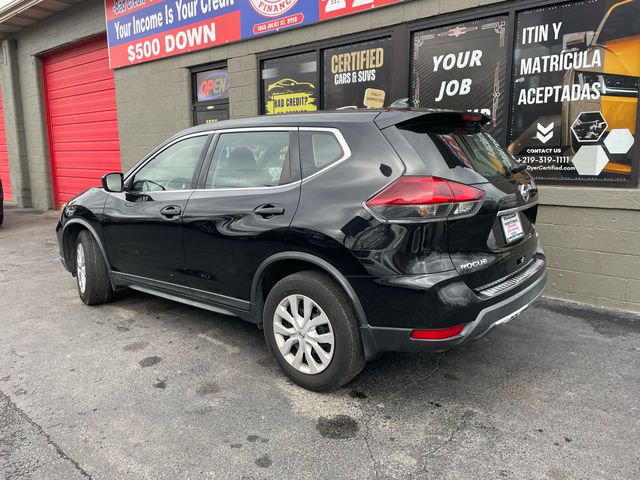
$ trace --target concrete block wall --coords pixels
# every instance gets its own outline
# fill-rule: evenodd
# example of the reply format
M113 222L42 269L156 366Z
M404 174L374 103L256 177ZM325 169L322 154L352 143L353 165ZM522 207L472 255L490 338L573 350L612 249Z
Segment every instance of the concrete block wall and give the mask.
M541 187L541 203L537 228L549 262L549 281L546 293L548 297L562 299L609 308L640 312L640 191L602 188L570 189L562 187Z
M12 177L12 185L15 191L19 192L18 205L44 209L53 208L53 194L42 77L42 68L40 56L50 50L104 32L105 28L104 11L104 3L100 0L89 0L18 33L12 39L3 41L3 54L10 57L5 59L5 63L14 62L14 68L3 68L0 77L4 93L8 87L13 94L4 96L3 100L8 106L13 124L7 124L7 138ZM12 51L11 43L16 46Z
M21 98L21 87L18 70L16 50L18 45L15 40L5 40L2 44L2 68L0 68L0 82L2 86L3 96L4 121L7 141L9 166L11 177L13 195L12 202L17 205L31 205L31 198L29 175L29 165L25 162L26 156L26 142L24 129L23 112Z

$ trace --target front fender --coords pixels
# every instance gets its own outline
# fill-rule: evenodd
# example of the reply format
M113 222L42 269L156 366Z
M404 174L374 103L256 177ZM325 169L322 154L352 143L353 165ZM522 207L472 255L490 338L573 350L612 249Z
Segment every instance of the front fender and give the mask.
M81 230L88 230L97 242L106 264L111 269L106 253L100 220L102 216L107 195L104 190L97 188L92 188L70 200L64 207L56 231L59 243L60 253L67 269L72 273L75 273L73 247L77 236Z
M73 247L78 234L83 230L88 230L92 235L96 241L109 271L111 270L109 261L104 247L103 240L97 229L88 221L82 218L72 218L65 222L61 229L60 238L60 246L67 269L74 274L73 261Z

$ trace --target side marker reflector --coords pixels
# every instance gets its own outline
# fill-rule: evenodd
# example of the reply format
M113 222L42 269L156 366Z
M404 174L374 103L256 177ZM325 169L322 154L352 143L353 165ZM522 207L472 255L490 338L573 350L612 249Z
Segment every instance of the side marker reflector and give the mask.
M454 337L458 335L464 330L465 324L443 329L413 330L411 334L411 338L417 340L445 340Z

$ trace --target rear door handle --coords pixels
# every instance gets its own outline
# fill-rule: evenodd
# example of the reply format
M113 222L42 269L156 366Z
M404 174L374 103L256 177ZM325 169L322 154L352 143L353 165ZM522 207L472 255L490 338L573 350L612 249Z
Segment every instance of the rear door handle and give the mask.
M164 207L160 211L160 215L165 219L170 220L174 220L180 217L182 213L181 207L173 205Z
M265 218L271 217L277 215L282 215L285 213L285 209L281 205L275 204L266 204L258 207L254 209L254 213Z

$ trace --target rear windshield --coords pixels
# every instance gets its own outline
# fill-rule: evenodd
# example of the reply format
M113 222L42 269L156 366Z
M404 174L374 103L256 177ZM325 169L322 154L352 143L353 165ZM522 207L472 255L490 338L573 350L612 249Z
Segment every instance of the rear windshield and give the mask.
M415 128L407 129L401 127L400 131L418 154L422 156L424 161L429 166L430 159L425 157L435 144L447 163L449 168L466 167L475 171L486 178L511 176L511 168L517 165L515 158L501 147L493 137L479 128L429 129L425 132Z

